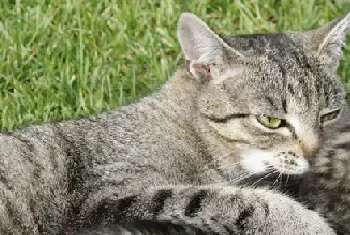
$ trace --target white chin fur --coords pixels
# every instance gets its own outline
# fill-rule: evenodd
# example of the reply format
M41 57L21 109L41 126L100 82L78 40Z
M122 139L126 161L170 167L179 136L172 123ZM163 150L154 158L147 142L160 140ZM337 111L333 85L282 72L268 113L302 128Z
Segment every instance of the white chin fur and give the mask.
M268 159L270 159L273 154L277 155L279 153L267 152L269 151L253 150L245 150L241 155L241 164L243 168L251 173L256 174L263 173L267 171L268 163Z
M274 151L252 150L246 150L241 153L241 164L243 169L253 174L259 174L274 171L272 170L277 170L281 173L290 174L301 174L305 172L309 169L309 164L307 160L302 156L289 155L288 153L284 154Z

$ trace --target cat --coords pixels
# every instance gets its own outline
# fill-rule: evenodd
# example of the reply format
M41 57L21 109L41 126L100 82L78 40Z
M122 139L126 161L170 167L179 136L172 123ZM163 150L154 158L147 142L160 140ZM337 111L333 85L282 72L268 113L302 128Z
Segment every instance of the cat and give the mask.
M323 129L333 129L345 106L344 89L336 73L341 55L341 48L350 24L350 13L315 30L289 33L222 36L215 34L205 23L192 13L183 13L178 20L178 37L186 62L185 68L181 68L156 92L133 104L80 119L32 126L0 134L0 234L113 234L134 232L157 233L157 229L173 232L197 234L335 234L334 230L318 212L310 210L295 200L275 190L236 185L241 179L260 174L281 173L301 175L310 170L309 156L313 155L322 144Z

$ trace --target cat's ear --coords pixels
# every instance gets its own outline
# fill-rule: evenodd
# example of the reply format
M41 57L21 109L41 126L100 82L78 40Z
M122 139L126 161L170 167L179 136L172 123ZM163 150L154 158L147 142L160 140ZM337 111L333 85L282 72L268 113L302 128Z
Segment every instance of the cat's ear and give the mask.
M321 63L326 66L335 71L338 68L339 62L342 56L342 47L345 42L345 37L348 32L350 28L350 12L344 16L336 19L323 26L318 29L307 32L306 35L309 33L309 41L312 46L314 51L315 49L317 54L320 58Z
M213 66L221 67L221 71L225 67L225 61L229 58L236 58L243 57L243 55L229 46L217 35L201 20L198 17L191 13L182 13L178 21L178 29L177 33L180 44L186 60L188 70L193 76L202 80L210 80L214 78L212 76Z

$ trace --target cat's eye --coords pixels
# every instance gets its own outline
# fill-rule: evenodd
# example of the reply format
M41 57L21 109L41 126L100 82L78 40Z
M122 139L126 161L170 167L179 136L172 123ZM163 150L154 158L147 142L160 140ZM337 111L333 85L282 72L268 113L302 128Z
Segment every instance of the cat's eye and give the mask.
M340 110L337 110L321 115L320 119L320 123L325 123L325 122L337 119L340 113Z
M266 116L262 115L258 115L257 118L258 122L264 126L271 129L276 129L281 127L284 126L284 120L276 118Z

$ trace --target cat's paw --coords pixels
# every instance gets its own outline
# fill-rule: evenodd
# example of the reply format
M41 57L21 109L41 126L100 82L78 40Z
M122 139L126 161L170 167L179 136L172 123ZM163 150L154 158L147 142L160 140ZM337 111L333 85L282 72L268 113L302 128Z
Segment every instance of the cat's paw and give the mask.
M247 216L246 220L242 220L247 228L247 234L284 234L284 233L292 235L307 234L318 234L322 235L335 234L335 233L323 217L313 211L307 209L301 204L286 196L264 190L254 190L253 194L254 194L257 200L249 202L257 208L260 208L260 213L253 214L249 219ZM248 215L247 211L243 211L241 218Z

